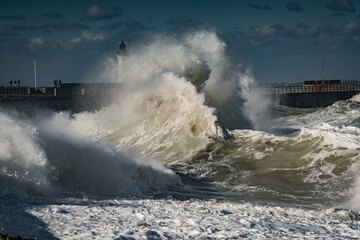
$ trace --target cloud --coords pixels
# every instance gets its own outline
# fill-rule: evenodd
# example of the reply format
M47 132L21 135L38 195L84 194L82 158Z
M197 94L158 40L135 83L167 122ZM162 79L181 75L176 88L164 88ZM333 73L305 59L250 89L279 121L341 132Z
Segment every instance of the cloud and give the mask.
M56 24L46 24L39 26L11 26L4 29L7 30L20 31L31 30L41 30L45 29L62 30L75 29L88 30L92 29L89 26L78 23L70 22L62 22L64 23Z
M304 29L309 29L310 27L304 23L298 23L297 26L297 28Z
M47 29L47 28L56 30L60 30L75 29L90 30L91 28L89 26L78 23L68 22L62 22L64 23L56 24L43 25L39 28L43 29Z
M271 10L272 8L269 4L265 4L263 7L264 10Z
M64 17L61 13L57 12L47 12L45 13L44 13L40 15L36 16L39 18L43 17L50 18L62 18Z
M28 30L38 29L38 27L28 26L9 26L11 27L6 27L5 30L17 31L21 31Z
M272 7L268 4L266 4L262 6L257 4L251 3L247 6L250 8L258 10L270 10L271 8Z
M271 25L244 27L240 27L225 35L225 37L229 43L236 43L237 46L241 46L241 51L252 53L260 53L263 51L274 51L270 54L276 54L276 50L282 49L284 51L296 52L297 51L317 51L329 49L339 49L348 50L352 48L355 49L359 49L360 37L360 21L355 21L341 27L331 27L309 26L304 23L299 23L294 27L286 27L283 25L278 23Z
M249 8L256 9L258 10L262 8L261 6L256 4L250 3L248 6Z
M52 36L53 34L54 33L50 30L44 30L44 32L43 30L41 34L45 36Z
M98 34L95 34L89 31L83 31L82 34L82 38L88 40L93 41L97 41L106 39L107 37L106 35L102 33Z
M181 17L175 17L165 22L165 23L171 27L169 30L171 32L176 33L180 33L188 31L191 29L204 29L211 28L204 23L200 21L196 21L189 17L183 16Z
M2 31L4 32L0 32L0 42L14 41L15 40L19 39L20 35L14 32L6 31Z
M281 24L277 23L271 26L271 27L277 31L283 31L285 28L285 26Z
M123 12L123 10L117 7L108 8L104 8L97 5L90 5L85 12L85 18L91 20L95 20L110 19L122 16Z
M350 30L354 29L358 29L359 27L358 23L354 22L350 22L346 27L346 29Z
M336 12L355 12L356 10L353 5L351 1L352 0L333 0L333 2L331 3L329 3L325 6L329 9Z
M299 12L303 10L302 6L299 3L295 2L288 2L286 7L288 7L286 8L290 11Z
M344 32L346 33L342 33L348 35L354 38L354 37L359 38L360 36L360 22L350 22L345 28Z
M10 31L2 31L4 32L0 32L0 53L8 54L12 56L13 56L14 53L19 53L23 54L23 52L27 51L29 47L29 40L23 36L17 33Z
M125 29L124 32L131 33L141 31L146 31L150 29L150 28L144 25L140 22L134 19L130 18L126 20L124 24L125 25Z
M340 17L345 16L344 12L334 12L336 13L332 13L331 16L339 16Z
M171 19L166 23L172 25L176 27L187 27L196 25L194 21L191 18L187 17L175 17Z
M30 42L29 44L30 48L34 48L44 46L45 42L45 41L43 37L38 37L34 38L30 38L30 40L29 38Z
M0 15L0 20L26 20L26 18L20 15Z
M108 38L106 34L101 33L97 34L95 34L91 32L86 30L87 31L83 31L81 36L77 37L74 38L70 40L70 43L79 43L85 41L100 41L104 40Z
M111 24L105 25L107 26L100 27L100 29L105 30L113 30L120 29L123 25L121 21Z

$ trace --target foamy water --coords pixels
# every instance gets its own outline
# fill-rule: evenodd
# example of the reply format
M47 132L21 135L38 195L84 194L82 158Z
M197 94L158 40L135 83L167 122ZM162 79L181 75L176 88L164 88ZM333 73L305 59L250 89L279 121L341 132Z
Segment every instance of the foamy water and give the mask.
M0 233L45 239L113 239L214 238L218 239L237 238L355 238L360 238L359 136L360 116L358 97L337 103L327 108L308 111L283 107L272 107L270 101L259 94L249 93L248 89L255 82L250 73L243 65L231 61L225 54L226 46L213 32L199 31L176 39L160 35L142 48L131 49L127 59L111 60L101 74L124 84L124 90L112 98L114 102L98 111L75 114L64 112L53 112L44 119L34 116L25 118L21 115L0 110Z

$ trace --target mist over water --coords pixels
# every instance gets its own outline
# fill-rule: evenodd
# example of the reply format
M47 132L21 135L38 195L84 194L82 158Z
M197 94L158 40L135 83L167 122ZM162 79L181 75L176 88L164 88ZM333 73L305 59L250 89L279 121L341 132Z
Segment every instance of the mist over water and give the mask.
M19 115L0 110L0 195L4 197L26 195L42 197L41 203L70 197L65 202L69 207L44 207L45 210L32 208L31 213L46 220L50 215L49 225L56 229L56 216L70 212L78 214L74 218L87 216L89 213L78 212L79 206L73 206L73 198L90 198L89 202L81 200L85 206L94 200L117 201L136 199L140 201L130 217L147 227L144 213L136 212L138 208L155 209L161 218L158 204L169 204L158 201L145 203L140 199L169 197L170 204L178 200L195 199L195 210L202 199L222 199L230 202L229 209L235 211L238 201L245 201L255 204L274 204L278 209L269 211L274 217L289 215L291 219L306 216L314 217L318 213L304 210L300 213L282 206L327 209L342 208L346 219L355 211L360 211L359 140L360 115L358 97L337 103L324 109L302 110L273 105L265 96L252 89L256 83L249 70L241 63L235 62L226 55L226 45L214 32L198 31L176 38L159 35L140 47L129 47L127 58L107 59L105 68L99 73L99 79L106 79L123 84L122 91L112 97L113 103L97 111L72 114L68 112L50 112L45 119L34 116L24 119ZM339 219L339 210L331 210L323 214ZM233 213L219 208L219 218ZM102 214L112 215L115 210L109 206L110 210ZM72 225L76 220L64 220L66 224ZM209 234L215 234L216 230L209 229ZM204 213L193 213L199 218ZM224 205L214 203L217 208ZM248 211L252 208L241 206ZM51 208L59 209L52 213ZM262 219L257 215L254 219ZM53 230L58 234L61 230Z

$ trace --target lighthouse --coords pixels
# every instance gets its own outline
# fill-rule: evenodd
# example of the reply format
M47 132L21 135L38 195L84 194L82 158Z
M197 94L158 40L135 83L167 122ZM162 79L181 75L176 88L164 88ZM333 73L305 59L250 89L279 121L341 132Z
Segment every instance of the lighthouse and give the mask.
M119 49L117 51L117 56L125 56L126 54L126 44L124 42L123 40L119 46Z

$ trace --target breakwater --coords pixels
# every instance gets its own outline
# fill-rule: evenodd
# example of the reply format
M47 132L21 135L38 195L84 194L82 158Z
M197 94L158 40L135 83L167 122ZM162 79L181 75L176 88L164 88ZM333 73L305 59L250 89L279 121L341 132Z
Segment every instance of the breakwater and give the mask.
M121 84L115 83L65 83L61 84L58 84L53 87L39 87L37 88L25 86L20 86L0 87L0 107L19 110L25 112L31 112L35 109L47 109L59 111L69 111L76 112L97 110L111 103L111 98L121 90Z
M36 90L34 87L20 86L0 87L0 106L6 108L15 109L25 111L32 111L34 107L43 109L44 108L58 111L69 110L73 112L90 111L97 110L111 103L112 97L118 94L122 90L122 85L118 83L63 83L50 87L38 87ZM292 84L279 84L259 85L251 90L270 97L273 103L281 105L299 108L314 108L330 106L336 101L348 99L360 93L360 80L332 80L330 81L305 81L304 83Z
M311 108L326 107L331 105L335 102L341 100L349 99L355 95L360 93L360 80L335 80L338 82L336 84L332 84L327 81L306 81L302 84L294 85L273 85L259 86L255 89L262 94L270 96L273 102L276 104L293 107L302 108Z

